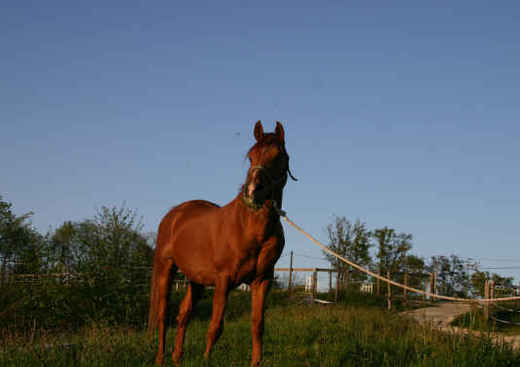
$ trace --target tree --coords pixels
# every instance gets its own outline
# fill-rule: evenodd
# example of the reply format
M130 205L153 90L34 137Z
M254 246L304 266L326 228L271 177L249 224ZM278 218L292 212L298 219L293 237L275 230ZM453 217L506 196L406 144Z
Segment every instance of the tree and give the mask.
M381 274L385 275L388 271L391 273L401 272L406 264L407 254L412 247L412 235L404 233L396 233L394 229L386 227L380 229L376 229L373 233L373 237L377 240L378 251L376 256L378 260L378 268Z
M426 273L426 266L424 258L411 254L406 256L404 263L405 269L410 275L408 279L408 283L411 287L418 288L423 288L424 282L428 279L428 275Z
M122 207L101 207L93 218L77 222L66 222L49 235L50 260L55 272L66 272L71 274L67 288L81 296L87 311L80 311L93 314L100 319L116 322L124 320L140 323L146 312L148 292L153 258L153 250L148 243L150 239L141 232L142 226L135 211ZM60 288L61 295L64 288ZM67 298L63 302L70 302Z
M470 269L475 269L476 265L471 259L464 259L455 255L451 255L449 256L433 256L431 260L431 268L436 274L436 279L437 289L440 294L447 295L454 295L462 297L466 296L471 285L471 281L469 273Z
M49 241L54 265L60 269L66 269L72 272L92 272L97 273L120 271L126 272L128 267L145 266L151 266L153 255L153 250L149 245L150 239L141 233L142 226L135 212L126 208L108 207L102 207L93 219L89 219L79 222L66 222L52 233Z
M488 280L493 281L495 285L495 296L499 292L504 295L514 295L513 281L513 277L503 277L498 274L494 273L484 272L477 269L471 276L472 295L482 297L486 296L485 295L485 281Z
M44 263L44 239L31 225L29 220L33 213L30 212L20 216L16 216L12 210L12 204L6 201L0 195L0 254L2 281L6 277L8 273L36 273L42 270Z
M513 277L504 277L499 275L499 274L495 273L491 274L491 279L494 283L495 289L495 297L497 297L500 293L502 296L506 295L510 296L513 295L514 291L513 286Z
M371 233L367 229L365 224L358 219L353 223L344 217L335 217L334 223L328 225L327 229L329 241L328 245L329 249L354 262L361 265L368 266L371 261L369 250L372 245L371 240ZM349 269L348 265L330 254L323 252L327 259L331 264L332 268L336 270L340 281L346 280ZM359 272L354 272L352 276L355 279L365 279L366 275Z
M482 297L484 297L485 293L485 282L489 277L489 273L476 270L471 276L470 280L471 284L471 291L473 296Z

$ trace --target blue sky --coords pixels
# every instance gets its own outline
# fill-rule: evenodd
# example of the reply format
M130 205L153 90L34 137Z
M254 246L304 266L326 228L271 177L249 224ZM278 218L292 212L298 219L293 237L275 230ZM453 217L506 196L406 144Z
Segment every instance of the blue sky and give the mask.
M277 119L284 124L293 173L301 180L286 186L284 206L291 218L322 240L326 240L325 226L337 215L365 221L370 229L386 225L414 235L414 253L424 256L455 254L480 260L483 267L514 267L499 273L520 277L520 246L517 232L520 202L519 186L520 90L520 5L516 2L368 2L364 1L296 2L205 2L139 1L40 2L17 1L0 4L0 168L0 193L21 213L34 210L33 223L42 233L68 220L91 218L101 205L122 205L138 210L147 231L153 231L170 207L188 199L203 198L223 205L233 199L247 172L246 152L253 142L253 124L260 118L269 132ZM285 255L294 249L296 266L326 266L319 249L288 227ZM278 265L287 266L289 256L283 256Z

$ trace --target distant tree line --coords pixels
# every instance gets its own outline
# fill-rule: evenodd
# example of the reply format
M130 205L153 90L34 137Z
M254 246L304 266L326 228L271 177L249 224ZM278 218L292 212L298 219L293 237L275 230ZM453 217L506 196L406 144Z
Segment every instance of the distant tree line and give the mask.
M16 323L20 328L31 327L36 323L43 327L79 327L90 321L101 320L107 322L143 325L146 319L155 234L144 233L142 223L136 212L124 207L101 207L93 217L79 221L67 221L44 234L38 232L30 222L32 212L16 216L11 203L0 197L0 327ZM506 289L511 287L513 279L480 271L475 262L455 256L437 256L427 260L411 253L413 236L385 226L371 230L359 220L352 222L344 217L337 217L327 228L330 248L341 255L384 275L388 270L397 281L405 271L416 274L436 272L438 293L446 294L483 296L485 279L491 279ZM350 269L346 264L329 255L324 254L338 272L339 280L344 283L350 280L366 280L365 274ZM411 276L408 281L411 286L419 287L426 281L418 276ZM22 281L28 277L37 277L39 286L25 285Z
M37 320L53 327L61 323L79 326L92 319L137 324L144 322L147 309L150 277L153 260L153 245L156 235L143 233L141 222L135 211L122 207L101 207L92 218L79 221L68 221L45 234L40 234L30 223L31 213L16 216L11 205L0 196L0 287L0 308L4 322L9 322L9 315L18 314L17 322L26 317L28 321ZM36 279L39 286L23 284Z
M513 289L513 277L503 277L498 274L480 271L478 263L470 258L463 258L455 255L443 256L432 256L429 260L411 253L413 246L413 237L411 233L398 232L394 229L387 226L370 230L367 225L359 220L351 221L344 217L335 217L333 222L326 227L328 238L328 246L331 250L352 261L384 276L389 272L394 280L402 281L405 271L411 275L408 280L409 285L413 287L421 287L428 279L428 273L435 273L436 277L437 292L444 295L469 296L483 296L485 279L489 279L506 289ZM360 281L367 279L367 275L359 271L352 271L348 265L330 254L323 252L326 258L337 272L340 284L346 284L349 280Z
M52 272L87 273L106 274L123 271L128 274L128 269L140 267L150 267L153 259L153 235L142 233L142 225L135 211L126 208L108 207L101 207L93 218L75 222L67 221L57 228L45 234L38 233L30 223L32 212L17 217L12 210L12 204L6 201L0 195L0 251L1 271L4 276L11 274L36 274Z

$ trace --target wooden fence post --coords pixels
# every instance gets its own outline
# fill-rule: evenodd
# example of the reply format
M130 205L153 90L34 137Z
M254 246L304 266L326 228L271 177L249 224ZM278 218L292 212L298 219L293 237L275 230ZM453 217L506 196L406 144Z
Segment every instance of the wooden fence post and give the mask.
M339 271L336 271L336 282L335 297L335 301L337 304L338 300L339 286L340 285L339 276Z
M317 281L318 277L317 276L317 272L316 267L313 272L312 285L312 298L314 299L316 295L317 291Z
M495 283L493 280L489 282L489 289L490 287L489 293L489 297L490 299L494 299L495 297ZM489 305L488 310L488 311L490 314L493 309L494 303L489 302L488 305ZM494 319L494 327L496 327L496 322Z
M403 290L404 302L404 304L407 305L407 290L405 287ZM404 277L404 285L407 286L408 286L408 272L405 272Z
M288 289L289 297L291 296L292 288L292 281L293 263L293 251L291 251L290 254L290 263L289 272Z
M489 283L487 279L486 278L484 285L484 297L485 299L489 298ZM489 320L489 304L490 303L486 302L484 304L484 318L487 320Z
M392 306L391 295L391 285L388 281L387 283L387 304L388 310L391 310ZM387 271L387 278L390 279L390 271Z
M436 272L435 272L433 272L433 289L432 293L435 295L439 294L438 293L437 274ZM438 301L436 297L433 297L433 301L436 302Z
M329 295L332 291L332 272L333 271L329 270Z
M376 280L376 295L379 296L380 294L380 280L378 277ZM381 272L379 268L378 273L378 275L381 275Z
M426 295L424 292L423 297L423 301L426 302ZM425 293L427 290L427 286L425 283Z
M436 295L437 294L436 273L434 272L430 274L430 293L433 293L431 294ZM436 297L432 295L431 300L432 302L436 302Z
M429 290L432 295L434 293L434 289L433 286L434 288L433 282L434 284L433 277L433 273L430 273L430 275L429 279L430 285ZM433 297L430 296L430 301L433 301Z

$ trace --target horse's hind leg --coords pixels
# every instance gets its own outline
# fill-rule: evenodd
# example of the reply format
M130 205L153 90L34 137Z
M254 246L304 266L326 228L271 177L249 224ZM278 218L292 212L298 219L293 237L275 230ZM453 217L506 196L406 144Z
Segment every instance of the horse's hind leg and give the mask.
M216 282L214 295L213 302L213 307L211 320L209 328L207 334L207 344L204 356L207 359L209 356L212 347L216 342L222 332L222 321L227 301L227 297L229 292L229 283L228 279L222 279Z
M162 365L164 358L165 343L167 327L165 324L166 313L167 309L167 304L171 281L170 278L171 274L177 272L177 267L174 265L172 260L167 260L163 261L156 261L154 265L155 284L157 295L157 321L159 329L159 340L158 353L155 360L156 365Z
M180 306L179 311L177 318L177 329L174 352L173 351L172 358L174 363L177 364L179 363L182 356L183 350L183 346L184 338L186 330L188 324L194 307L197 301L201 296L204 288L200 285L192 282L190 282L188 286L187 293L182 302Z

